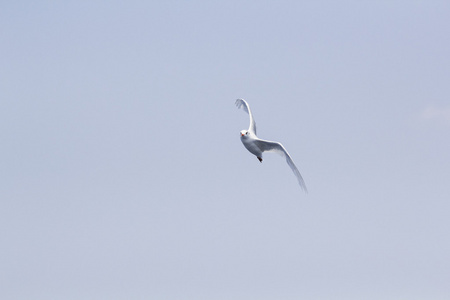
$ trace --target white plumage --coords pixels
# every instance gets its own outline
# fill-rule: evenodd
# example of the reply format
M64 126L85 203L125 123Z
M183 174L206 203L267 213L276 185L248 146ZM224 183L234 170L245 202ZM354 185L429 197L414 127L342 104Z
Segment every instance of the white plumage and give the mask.
M307 192L307 188L301 175L294 163L291 157L287 151L282 144L278 142L268 141L260 139L256 136L256 125L252 113L248 104L245 100L241 99L236 99L236 107L241 108L249 114L250 120L249 130L243 130L240 132L241 136L241 140L246 149L253 154L262 162L262 152L274 152L279 154L285 158L287 163L290 167L297 178L299 184L304 191Z

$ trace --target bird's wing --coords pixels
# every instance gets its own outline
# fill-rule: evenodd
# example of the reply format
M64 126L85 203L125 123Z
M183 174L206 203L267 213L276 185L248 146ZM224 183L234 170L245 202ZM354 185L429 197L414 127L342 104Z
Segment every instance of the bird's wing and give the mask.
M238 108L238 109L242 107L244 111L248 113L250 118L250 120L249 131L256 135L256 126L252 113L248 104L245 100L241 99L237 99L235 103Z
M304 181L299 171L295 165L292 159L287 151L281 143L269 141L259 139L255 141L255 142L262 152L274 152L286 158L286 162L290 167L297 178L299 183L299 184L304 191L307 192L307 189Z

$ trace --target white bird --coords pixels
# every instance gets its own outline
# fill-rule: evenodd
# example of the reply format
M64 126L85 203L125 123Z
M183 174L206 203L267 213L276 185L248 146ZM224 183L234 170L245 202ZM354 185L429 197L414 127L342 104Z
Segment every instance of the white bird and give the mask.
M286 162L290 167L297 178L299 184L304 191L307 192L307 188L301 175L294 163L292 159L287 151L281 143L277 142L262 140L256 136L256 125L252 113L248 104L245 100L241 99L237 99L235 103L238 108L243 108L243 110L249 114L250 120L250 125L248 130L244 130L240 131L241 140L246 149L257 157L260 162L262 162L262 152L274 152L286 158Z

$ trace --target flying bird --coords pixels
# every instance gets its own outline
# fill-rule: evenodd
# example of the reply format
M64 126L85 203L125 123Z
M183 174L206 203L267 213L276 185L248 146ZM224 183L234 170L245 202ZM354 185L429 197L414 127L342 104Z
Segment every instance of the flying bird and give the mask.
M300 186L307 193L307 188L301 175L294 163L291 157L287 151L281 143L271 141L263 140L257 137L256 132L256 125L250 107L246 101L242 99L237 99L235 103L237 107L242 109L249 114L250 120L249 130L240 130L240 138L243 144L248 151L255 155L260 162L262 162L262 154L265 152L274 152L284 157L285 157L287 164L289 165L297 179Z

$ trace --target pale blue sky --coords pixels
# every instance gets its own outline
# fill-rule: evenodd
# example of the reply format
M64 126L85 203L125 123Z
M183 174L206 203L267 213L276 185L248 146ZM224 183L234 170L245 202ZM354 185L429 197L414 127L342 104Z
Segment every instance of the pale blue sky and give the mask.
M263 299L409 299L446 299L450 293L450 141L450 3L446 1L240 1L8 1L0 4L0 116L1 138L0 209L0 288L5 299ZM281 141L295 160L310 192L305 196L283 158L268 154L262 164L241 145L239 131L248 127L248 116L234 106L235 98L246 98L254 113L260 138Z

